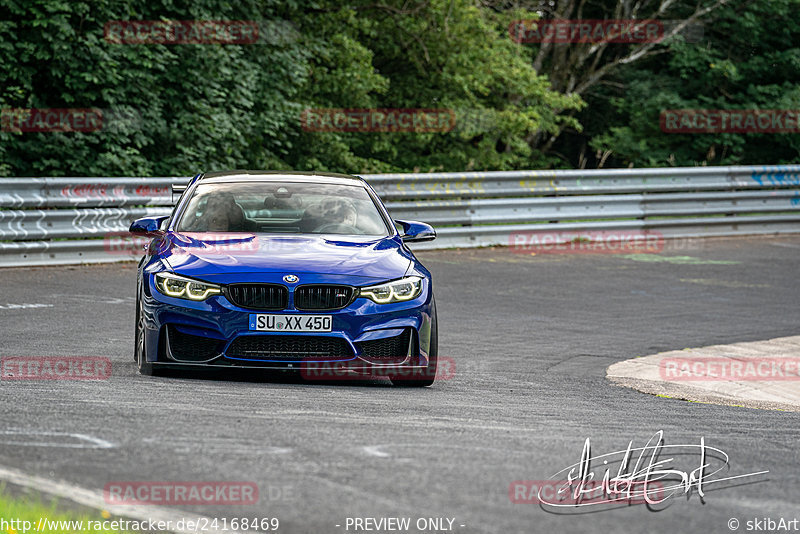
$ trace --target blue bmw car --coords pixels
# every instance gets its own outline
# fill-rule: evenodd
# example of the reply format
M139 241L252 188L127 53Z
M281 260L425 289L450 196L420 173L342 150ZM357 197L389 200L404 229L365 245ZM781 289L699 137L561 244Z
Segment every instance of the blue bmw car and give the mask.
M152 238L138 267L134 356L140 373L150 375L167 368L260 369L298 371L307 379L339 379L384 376L400 386L430 386L435 380L437 364L437 319L431 275L405 244L435 239L434 228L421 222L392 220L377 194L363 179L347 175L324 173L229 171L196 175L187 185L170 216L138 219L130 225L131 234Z

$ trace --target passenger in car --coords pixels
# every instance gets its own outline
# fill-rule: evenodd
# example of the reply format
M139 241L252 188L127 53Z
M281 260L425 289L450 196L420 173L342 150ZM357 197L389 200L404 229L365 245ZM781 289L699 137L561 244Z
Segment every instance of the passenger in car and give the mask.
M238 232L245 231L246 221L243 209L236 202L232 194L227 192L218 192L209 196L201 216L197 218L189 230L199 232Z

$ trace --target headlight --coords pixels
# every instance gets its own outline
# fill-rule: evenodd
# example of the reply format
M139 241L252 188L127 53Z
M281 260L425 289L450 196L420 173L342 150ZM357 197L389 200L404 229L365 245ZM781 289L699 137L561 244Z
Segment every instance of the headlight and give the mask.
M157 273L155 276L157 289L163 294L172 297L181 298L196 301L202 301L212 295L221 294L221 288L217 285L190 279L169 273Z
M379 304L407 301L416 298L421 293L422 287L422 277L411 276L402 279L379 285L360 288L359 296L368 298Z

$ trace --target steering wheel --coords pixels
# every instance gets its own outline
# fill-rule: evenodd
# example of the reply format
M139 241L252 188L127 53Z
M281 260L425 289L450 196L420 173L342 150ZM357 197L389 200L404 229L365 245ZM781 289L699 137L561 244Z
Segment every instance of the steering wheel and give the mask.
M314 233L327 233L346 234L350 234L361 235L363 232L358 228L354 226L342 223L327 223L314 229Z

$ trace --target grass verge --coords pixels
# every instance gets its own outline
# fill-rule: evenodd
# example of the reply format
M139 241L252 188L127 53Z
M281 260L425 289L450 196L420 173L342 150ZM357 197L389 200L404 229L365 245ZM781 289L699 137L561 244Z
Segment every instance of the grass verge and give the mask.
M112 529L114 519L106 510L99 511L95 513L74 511L60 507L56 497L46 503L39 495L25 493L18 495L14 495L6 490L5 485L0 485L0 534L63 534L86 533L123 534L128 531Z

